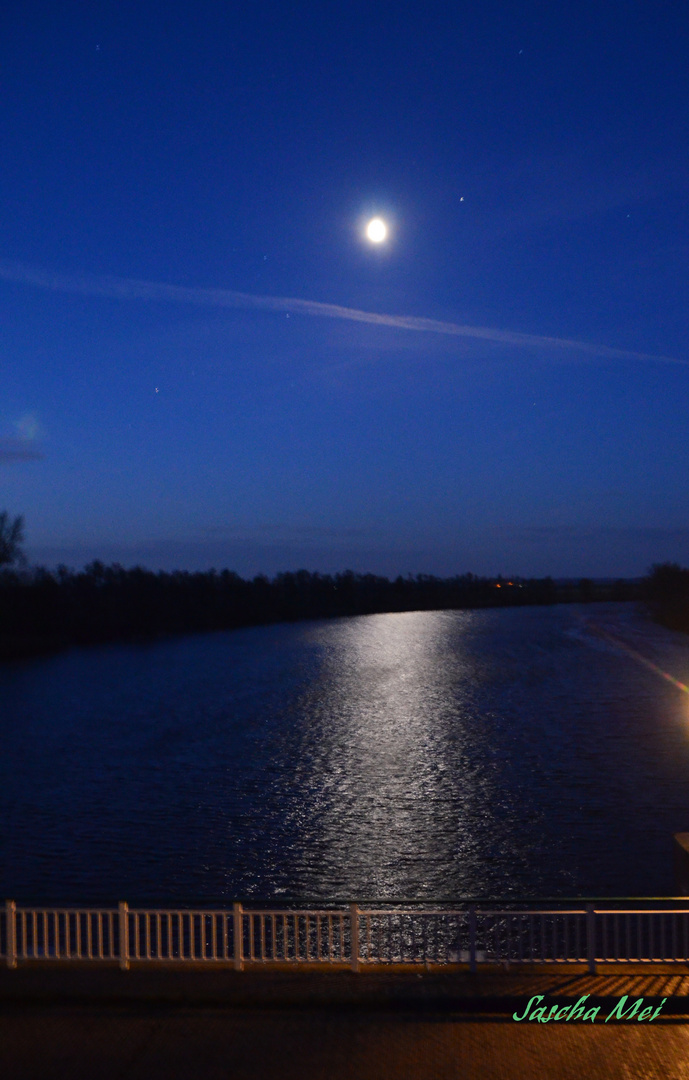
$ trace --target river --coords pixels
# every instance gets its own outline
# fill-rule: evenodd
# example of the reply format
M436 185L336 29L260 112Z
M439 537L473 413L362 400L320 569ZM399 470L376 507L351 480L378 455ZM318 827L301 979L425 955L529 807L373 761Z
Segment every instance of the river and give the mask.
M0 861L1 894L25 901L226 904L237 898L345 899L663 895L672 893L672 832L689 829L689 694L660 673L689 684L689 638L651 624L634 604L615 603L447 612L411 612L268 626L140 644L96 647L0 666L0 810L3 822Z

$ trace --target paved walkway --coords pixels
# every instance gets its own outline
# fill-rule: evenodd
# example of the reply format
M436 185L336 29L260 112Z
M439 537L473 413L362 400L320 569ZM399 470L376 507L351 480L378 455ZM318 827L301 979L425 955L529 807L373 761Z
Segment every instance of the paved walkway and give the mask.
M438 1080L479 1077L483 1080L618 1078L625 1080L685 1080L689 1077L689 973L672 968L615 969L594 977L581 970L512 972L383 971L352 972L147 970L48 968L44 965L0 972L0 1076L13 1080L116 1080L168 1080L204 1078L230 1080L389 1080ZM588 993L588 1004L602 1004L598 1023L515 1023L510 1015L536 993L549 1003L570 1003ZM645 998L644 1004L669 999L653 1025L633 1020L607 1025L602 1021L623 994Z
M110 1008L106 1011L81 1007L46 1007L0 1016L0 1074L8 1080L204 1080L412 1080L439 1080L474 1077L483 1080L572 1080L608 1078L631 1080L685 1080L689 1073L689 1024L595 1026L518 1025L506 1018L459 1020L447 1016L418 1018L403 1014L304 1010L170 1009L159 1011Z
M315 1007L430 1010L510 1014L536 993L553 1000L576 1000L583 994L616 1001L624 994L651 999L668 999L663 1012L689 1016L689 965L608 964L596 975L589 975L583 966L516 966L508 970L485 966L472 976L465 968L407 965L365 967L357 974L346 968L253 966L240 973L227 966L133 964L129 971L121 971L117 965L22 963L15 971L0 966L0 1002L38 1002L59 1004L130 1003L141 1002L225 1007L286 1008Z

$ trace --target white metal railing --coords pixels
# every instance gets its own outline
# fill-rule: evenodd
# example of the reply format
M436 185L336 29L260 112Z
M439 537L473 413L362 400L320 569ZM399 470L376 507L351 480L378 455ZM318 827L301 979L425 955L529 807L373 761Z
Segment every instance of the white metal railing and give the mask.
M475 972L478 963L586 964L593 973L597 964L612 962L689 962L689 908L610 908L591 905L575 908L537 907L402 907L391 905L367 908L353 904L339 908L310 909L248 909L237 903L229 910L206 910L130 908L123 902L113 909L22 907L9 900L0 910L0 956L11 969L20 961L70 961L115 962L128 969L130 962L226 964L241 970L245 965L278 964L348 965L355 971L368 964L466 964Z
M119 959L117 928L117 911L108 909L64 908L18 908L11 900L5 904L4 917L0 926L0 948L10 967L14 966L17 959L93 960L110 961Z

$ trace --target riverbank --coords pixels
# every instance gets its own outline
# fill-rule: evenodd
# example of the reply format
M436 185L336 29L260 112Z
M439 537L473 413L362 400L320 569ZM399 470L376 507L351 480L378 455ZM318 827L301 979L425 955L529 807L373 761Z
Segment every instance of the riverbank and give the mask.
M614 581L482 578L469 573L444 580L428 574L394 579L348 571L333 576L305 571L278 574L272 581L261 575L248 582L230 571L155 573L138 567L128 570L116 565L108 567L96 562L76 574L63 567L52 573L40 567L23 573L7 571L0 575L0 661L46 655L77 646L115 642L152 641L195 633L328 618L417 611L460 610L636 600L642 596L639 581Z
M655 621L669 629L689 634L689 570L671 562L654 566L644 585L644 595L648 609Z

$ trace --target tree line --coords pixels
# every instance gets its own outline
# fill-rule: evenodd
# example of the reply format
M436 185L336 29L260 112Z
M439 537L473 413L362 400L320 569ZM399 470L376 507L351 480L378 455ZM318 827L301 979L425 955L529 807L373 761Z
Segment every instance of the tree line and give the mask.
M394 578L345 571L334 575L301 570L245 580L231 570L154 572L138 566L130 569L95 561L77 573L62 565L52 572L42 567L10 568L21 560L22 520L10 523L6 514L0 516L0 573L0 659L36 654L76 645L153 638L164 635L228 629L277 622L415 610L477 608L580 601L636 599L640 593L638 583L620 581L606 586L588 579L563 585L550 579L514 579L479 577L469 573L449 578L420 574Z
M655 620L671 629L689 633L689 569L683 568L677 563L668 562L654 565L643 583L643 597L651 614Z

